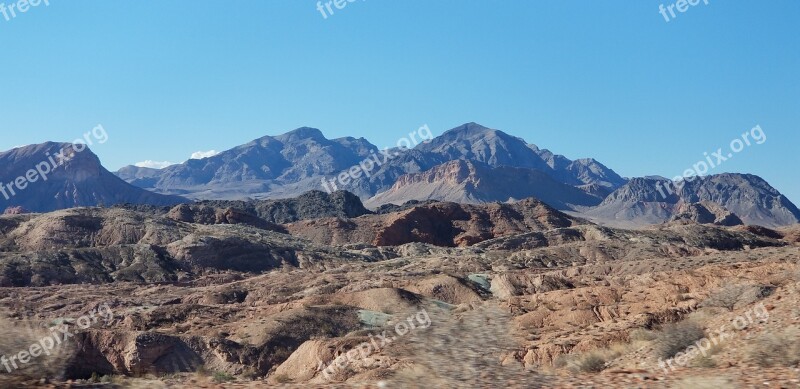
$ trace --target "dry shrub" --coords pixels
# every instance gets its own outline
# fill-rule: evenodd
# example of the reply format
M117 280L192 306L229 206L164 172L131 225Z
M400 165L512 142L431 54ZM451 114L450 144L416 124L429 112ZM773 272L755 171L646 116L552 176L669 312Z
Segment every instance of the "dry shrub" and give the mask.
M659 357L666 359L671 358L705 336L704 327L691 320L685 320L680 322L671 324L664 325L661 330L657 335L657 340L658 344L656 350Z
M649 330L642 328L638 328L633 330L629 334L629 340L632 342L641 342L639 341L647 342L651 341L656 340L658 336L656 331Z
M689 367L704 368L713 368L717 367L717 363L714 358L714 356L724 349L721 344L713 344L708 350L705 355L700 355L692 359L689 363Z
M689 367L700 368L713 368L717 367L717 362L710 355L706 356L701 355L693 359L689 363Z
M739 284L727 286L712 294L700 304L700 307L720 307L732 311L737 308L749 305L758 301L770 295L776 289L772 286L762 285Z
M605 367L607 362L606 356L601 352L596 350L587 353L574 355L563 355L557 358L554 362L554 366L557 368L565 368L571 372L576 373L594 373L602 371Z
M592 350L584 353L559 356L554 362L554 367L561 369L565 368L573 373L596 373L608 368L613 361L622 355L631 351L635 347L631 344L618 343L605 348Z
M48 329L26 320L20 321L14 321L0 314L0 355L5 357L11 372L4 365L0 365L0 387L16 387L24 382L38 381L44 378L49 379L62 378L66 367L74 352L74 347L69 339L49 352L49 356L44 353L36 357L29 356L30 362L22 364L18 358L14 361L18 367L16 370L10 360L10 356L17 356L21 351L30 352L31 345L38 344L40 340L48 336L52 337L54 333ZM61 332L56 330L60 337Z
M796 328L790 328L777 333L764 334L754 339L750 344L746 352L749 361L763 367L789 367L797 365L800 361L800 331Z
M709 389L732 388L736 387L736 386L733 380L727 377L721 376L693 376L684 378L674 383L672 387L678 389Z
M722 315L726 315L729 311L727 308L717 307L701 307L696 310L692 312L685 317L686 320L690 320L696 323L701 324L705 324Z
M398 372L389 382L389 387L417 388L446 387L504 387L523 384L529 387L539 387L542 381L536 373L525 370L520 362L508 356L519 346L513 334L509 313L493 303L486 302L473 305L465 309L453 311L431 307L427 308L432 324L428 328L415 330L396 341L396 347L391 353L407 359L410 366Z

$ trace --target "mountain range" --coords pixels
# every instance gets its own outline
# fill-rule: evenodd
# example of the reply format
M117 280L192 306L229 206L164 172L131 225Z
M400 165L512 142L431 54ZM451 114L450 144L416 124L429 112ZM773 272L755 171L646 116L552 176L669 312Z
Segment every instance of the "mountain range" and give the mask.
M665 196L658 192L667 183L666 179L649 177L626 179L592 157L572 160L508 134L473 123L466 123L412 148L388 150L392 157L337 188L355 194L367 208L376 209L384 205L429 200L476 204L498 202L511 202L534 197L559 210L603 224L621 227L634 227L666 222L679 216L707 214L698 210L713 208L715 214L733 214L730 219L770 227L794 224L800 222L800 209L762 179L754 175L728 173L698 178ZM25 195L5 200L0 196L0 209L16 206L39 212L84 205L127 203L161 205L198 200L260 200L290 198L325 188L322 182L329 182L361 162L381 154L381 150L363 138L326 139L319 129L303 127L278 136L266 136L207 158L195 159L161 169L127 166L112 174L101 166L97 157L88 150L72 161L53 180L32 184ZM45 157L45 153L62 146L54 142L15 149L0 154L0 180L11 182Z
M294 197L310 190L323 189L322 178L331 179L360 162L379 152L379 148L362 138L356 139L350 137L328 140L319 130L305 127L277 136L266 136L211 157L200 160L191 160L159 170L132 166L123 167L116 174L133 185L164 194L180 195L193 199L283 198ZM474 123L466 123L412 149L393 149L395 157L375 167L368 176L362 176L339 188L353 193L366 200L393 187L401 176L424 172L454 160L468 160L484 164L491 168L512 167L533 170L544 174L557 182L576 187L585 186L598 186L610 192L627 181L594 159L570 160L497 130L490 129ZM485 199L506 201L508 197L500 199Z

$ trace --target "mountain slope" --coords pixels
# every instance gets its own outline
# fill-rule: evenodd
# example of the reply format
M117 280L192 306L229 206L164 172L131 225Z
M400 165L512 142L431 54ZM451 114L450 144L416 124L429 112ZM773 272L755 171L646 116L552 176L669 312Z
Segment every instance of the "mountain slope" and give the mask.
M527 146L532 150L553 170L550 174L559 181L578 186L590 186L607 188L602 191L607 194L625 184L628 181L606 166L592 158L588 158L578 159L573 161L561 155L555 154L549 150L545 149L541 149L532 144Z
M511 136L501 131L487 128L475 123L468 123L447 131L429 142L418 145L416 149L422 151L436 154L447 160L471 160L481 162L493 167L502 166L509 166L530 168L549 173L552 169L520 138Z
M117 173L132 183L146 186L160 192L183 194L193 198L212 199L242 199L250 196L261 197L273 192L273 197L290 197L321 187L321 177L348 169L377 151L376 147L363 139L347 138L327 140L318 129L303 127L279 136L266 136L208 158L190 161L162 169L158 176L147 180L138 180L129 173L138 171L128 167Z
M504 202L534 197L557 209L569 209L574 204L586 206L596 205L602 200L572 186L558 182L546 174L538 170L504 166L494 167L476 161L454 160L437 166L425 172L405 175L399 178L392 188L373 197L364 204L368 207L372 208L390 203L401 204L409 200L434 200L476 204L499 201Z
M5 195L0 195L0 209L17 206L36 212L44 212L79 206L94 206L100 204L111 205L121 203L129 203L159 205L170 205L187 201L177 196L166 196L152 193L127 183L105 169L101 164L97 156L87 148L80 152L75 152L71 144L49 142L41 144L27 146L0 153L0 183L5 186ZM6 185L24 176L38 165L42 171L53 170L47 175L38 175L36 179L24 180L26 187L21 191L17 185L13 187L15 196ZM62 150L69 150L64 154L72 156L69 160L53 169L44 169L44 164L50 164L50 157L58 154Z
M423 172L443 163L454 160L469 160L484 163L493 167L507 166L539 170L560 183L577 186L584 185L601 185L612 190L624 183L623 179L601 164L591 159L571 161L562 156L556 156L566 163L551 167L536 146L527 144L524 140L474 123L468 123L447 131L443 134L410 150L391 149L392 158L383 159L377 147L363 139L347 138L327 140L318 129L304 127L279 136L267 136L203 160L192 160L157 171L129 166L116 173L130 183L162 193L179 194L196 199L286 198L297 196L310 190L323 189L322 179L330 180L370 157L382 160L362 175L337 188L354 193L363 199L367 199L392 187L398 178L406 174Z
M596 221L611 225L632 226L661 223L670 219L681 211L681 207L686 204L705 202L716 204L738 216L745 223L773 227L795 224L800 222L800 210L784 196L760 177L754 175L726 173L693 179L678 190L671 186L673 193L669 193L664 187L671 185L669 180L658 178L635 178L611 194L597 207L586 210L582 215Z
M629 181L595 159L587 158L572 160L500 131L467 122L409 150L391 149L389 158L384 158L377 147L363 139L347 138L327 140L318 129L304 127L279 136L266 136L206 159L193 160L158 171L128 167L117 173L131 183L164 194L179 194L194 199L223 200L292 198L312 190L321 190L333 179L354 167L360 176L338 184L336 188L354 193L371 208L390 203L401 204L407 201L432 199L474 203L511 200L534 196L559 209L578 212L599 222L631 227L668 221L677 213L679 205L703 202L713 203L740 217L745 223L769 226L779 226L797 223L800 213L791 202L758 177L738 174L723 174L693 181L673 194L660 195L657 185L665 186L667 180L656 177L637 178ZM381 159L369 168L358 168L359 162ZM596 207L599 198L604 201Z

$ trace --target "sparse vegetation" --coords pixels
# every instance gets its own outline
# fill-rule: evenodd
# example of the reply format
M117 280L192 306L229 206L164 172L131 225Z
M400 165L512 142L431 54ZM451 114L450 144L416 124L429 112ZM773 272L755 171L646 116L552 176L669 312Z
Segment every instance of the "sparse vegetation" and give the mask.
M703 368L713 368L717 367L717 363L714 359L713 356L719 353L724 347L720 344L714 344L706 351L706 355L700 355L691 360L689 364L690 367Z
M692 320L685 320L680 322L664 325L661 330L657 334L657 352L660 357L666 359L671 358L705 336L704 328Z
M602 371L605 367L606 363L606 359L598 352L591 352L587 354L578 359L576 364L572 365L576 369L581 372L598 372Z
M705 356L701 355L692 360L688 366L699 368L714 368L718 365L710 355Z
M796 328L791 328L778 333L763 334L752 341L750 347L747 351L747 357L749 361L763 367L777 367L784 366L788 367L795 366L800 362L800 331Z
M651 341L656 340L658 336L656 331L649 330L642 328L637 329L633 330L629 333L629 338L631 342L643 341L647 341L647 342Z
M279 383L283 384L292 382L292 380L288 375L284 374L280 374L275 376L275 380L278 384Z
M24 364L18 363L19 368L10 372L2 371L0 375L0 386L7 387L14 387L21 382L46 378L50 379L63 376L65 368L74 350L71 345L62 345L50 350L48 355L42 354L34 358L29 356L31 362ZM53 334L45 328L40 327L31 321L13 321L0 314L0 355L7 356L15 356L30 349L31 345L38 344L40 340Z
M679 389L715 389L735 387L734 383L730 378L717 376L711 377L704 377L695 376L685 378L675 383L674 388Z
M400 372L390 381L399 387L502 387L511 380L524 378L531 383L532 372L527 371L518 363L512 359L506 359L508 351L513 349L516 344L511 328L509 313L496 305L488 302L465 308L449 311L433 307L427 308L432 324L429 328L418 330L410 333L398 341L391 353L400 357L407 357L413 364Z
M565 368L573 373L596 373L602 371L607 368L609 364L622 355L630 351L633 346L630 344L615 344L607 348L593 350L585 353L570 355L562 355L554 361L554 367L559 368Z
M712 294L699 305L702 307L720 307L732 311L736 308L743 306L749 305L762 299L770 295L774 290L774 286L760 285L738 284L727 286Z
M227 373L223 372L216 372L213 374L213 378L214 382L219 383L223 383L233 381L235 380L235 377Z

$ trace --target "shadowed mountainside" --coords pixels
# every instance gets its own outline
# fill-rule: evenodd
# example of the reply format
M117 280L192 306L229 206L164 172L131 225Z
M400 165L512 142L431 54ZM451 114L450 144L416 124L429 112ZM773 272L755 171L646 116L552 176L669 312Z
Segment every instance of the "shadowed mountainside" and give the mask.
M25 176L39 165L43 171L51 171L46 176L38 175L33 179L22 181L26 187L22 190L15 186L13 192L7 186L5 190L8 198L0 194L0 209L11 207L19 207L36 212L44 212L60 209L83 206L95 206L99 204L112 205L122 203L131 203L161 205L175 204L188 201L180 197L163 195L152 193L127 183L105 169L95 154L87 148L80 152L75 152L71 144L50 142L22 147L0 153L0 185L5 185ZM52 169L51 157L57 164L62 160L52 157L60 153L62 149L71 158ZM48 164L46 170L42 164Z

